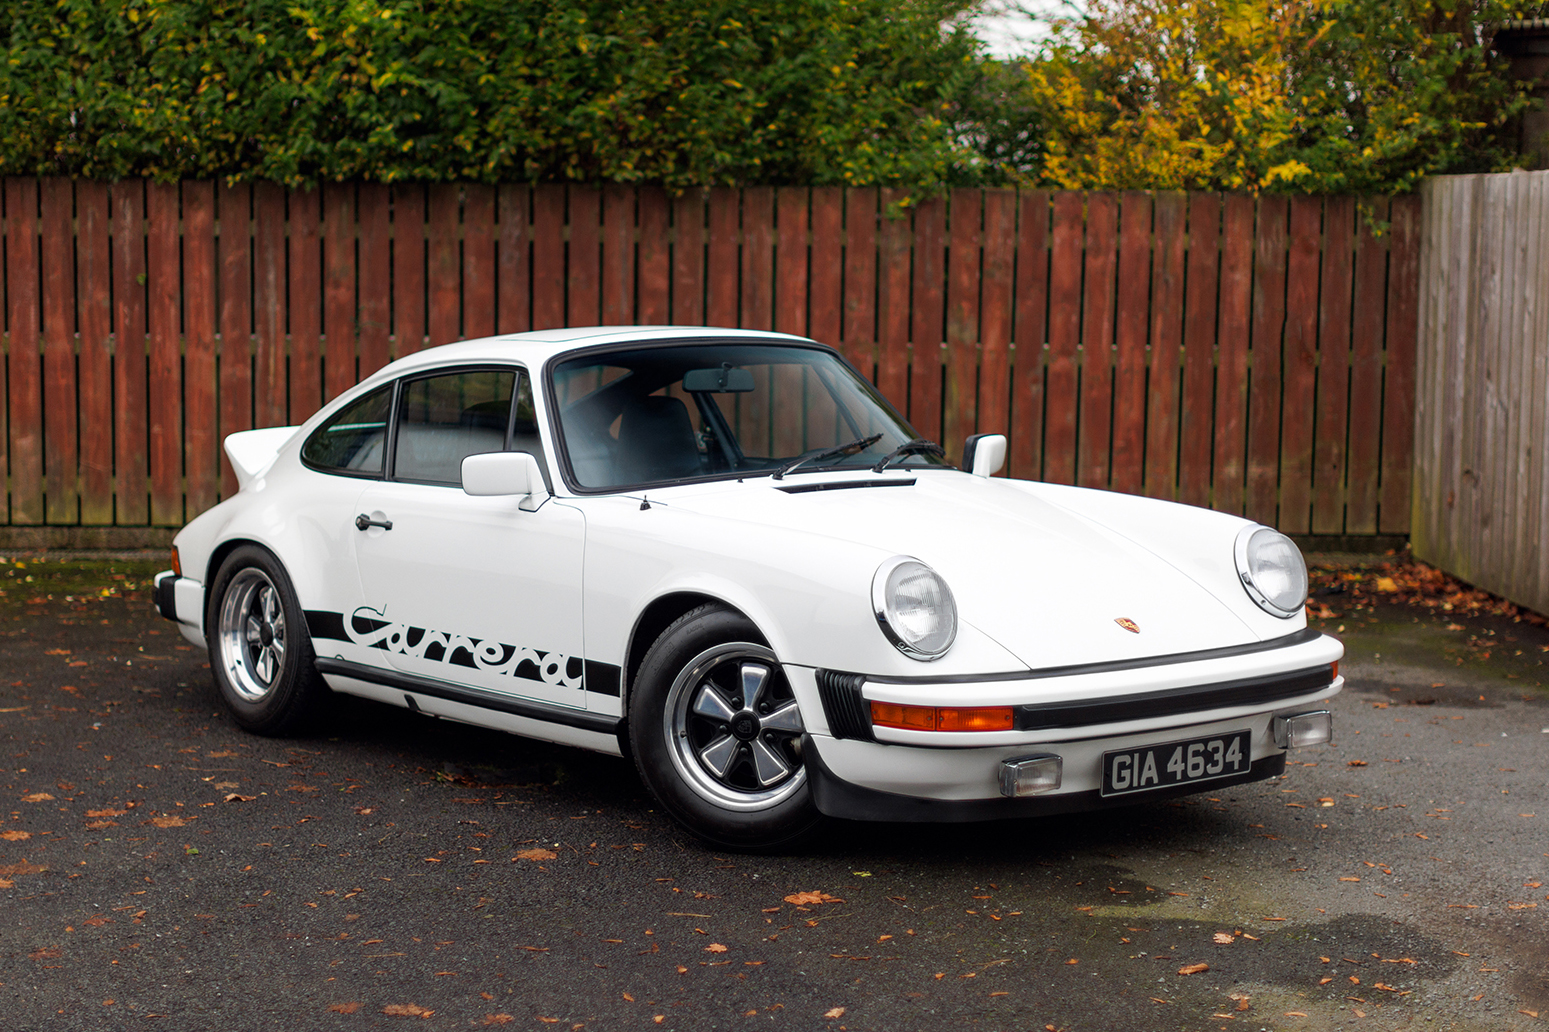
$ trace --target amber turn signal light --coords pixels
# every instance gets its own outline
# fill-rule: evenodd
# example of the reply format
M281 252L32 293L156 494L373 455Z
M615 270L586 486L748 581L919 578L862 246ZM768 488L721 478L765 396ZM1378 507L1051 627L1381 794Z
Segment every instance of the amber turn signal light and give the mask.
M171 564L173 573L177 576L181 577L181 567L178 549L175 545L171 550Z
M1001 731L1014 729L1013 708L1008 706L988 707L930 707L871 701L872 725L912 730L937 731Z

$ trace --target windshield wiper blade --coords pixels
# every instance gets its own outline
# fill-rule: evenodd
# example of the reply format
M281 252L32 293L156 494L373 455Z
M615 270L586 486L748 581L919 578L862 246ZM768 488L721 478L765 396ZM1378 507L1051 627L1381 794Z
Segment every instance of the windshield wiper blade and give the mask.
M879 433L874 435L856 440L844 445L810 452L789 461L783 465L773 474L772 479L779 480L798 467L807 463L856 454L870 447L882 438L883 434Z
M943 448L937 443L921 438L916 438L902 444L883 457L870 471L877 473L883 472L894 461L908 455L926 453L944 457L945 453Z

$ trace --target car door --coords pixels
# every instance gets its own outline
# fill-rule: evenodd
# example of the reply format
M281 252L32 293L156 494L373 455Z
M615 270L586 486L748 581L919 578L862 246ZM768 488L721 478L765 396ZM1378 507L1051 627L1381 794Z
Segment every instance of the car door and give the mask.
M349 621L354 633L367 635L392 667L404 672L542 702L584 708L581 587L585 520L580 512L551 498L525 509L520 497L472 497L461 490L460 465L466 455L512 448L535 452L542 463L527 372L517 367L446 370L405 380L399 387L388 479L368 485L359 498L354 544L362 602Z

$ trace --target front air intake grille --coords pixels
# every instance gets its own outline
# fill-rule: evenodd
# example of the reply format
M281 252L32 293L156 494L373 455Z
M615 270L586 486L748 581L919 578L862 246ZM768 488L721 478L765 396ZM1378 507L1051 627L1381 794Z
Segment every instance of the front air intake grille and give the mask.
M868 704L861 694L865 679L863 675L820 670L816 674L817 685L830 731L835 738L874 741Z

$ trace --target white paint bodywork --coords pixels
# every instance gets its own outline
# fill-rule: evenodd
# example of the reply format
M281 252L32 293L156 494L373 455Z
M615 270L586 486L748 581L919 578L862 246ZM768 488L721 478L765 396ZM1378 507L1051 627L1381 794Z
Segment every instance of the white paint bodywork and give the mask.
M460 343L417 353L380 370L300 426L233 434L225 444L242 484L240 493L193 520L176 538L184 574L176 585L177 617L185 637L202 643L204 591L225 549L237 542L259 543L283 562L304 609L352 616L363 611L390 625L436 630L623 668L624 691L607 695L559 669L536 679L448 665L368 643L375 632L313 642L318 656L451 681L489 692L599 715L626 714L630 647L642 613L655 601L683 593L722 601L753 620L785 667L814 748L834 775L857 786L932 800L996 799L998 763L1036 751L1065 757L1063 794L1095 790L1103 751L1247 728L1255 761L1279 753L1269 731L1272 714L1305 708L1340 691L1342 680L1278 704L1145 719L1126 718L1123 701L1168 689L1270 675L1338 662L1343 647L1324 636L1296 646L1188 662L1148 662L1159 657L1273 641L1306 627L1303 615L1280 619L1255 606L1242 587L1233 560L1233 541L1248 521L1226 514L1131 496L936 469L799 473L802 484L864 477L915 482L892 489L784 493L767 477L681 484L615 494L580 493L563 481L546 393L535 390L546 468L554 472L552 498L470 497L458 489L335 476L304 467L298 454L310 431L339 406L396 377L441 366L503 364L526 368L539 384L551 360L576 348L616 342L736 338L794 342L782 335L725 330L636 328L556 331ZM876 743L833 738L819 698L814 673L825 669L866 675L864 699L918 705L980 706L1112 699L1113 722L1070 731L945 733L876 728ZM893 648L876 626L869 595L877 566L898 554L928 563L950 585L960 611L958 638L943 657L923 664ZM587 748L618 752L615 737L419 695L331 673L332 688L457 719ZM1037 670L1121 661L1128 667L1043 677ZM393 532L356 529L357 514L395 521Z

